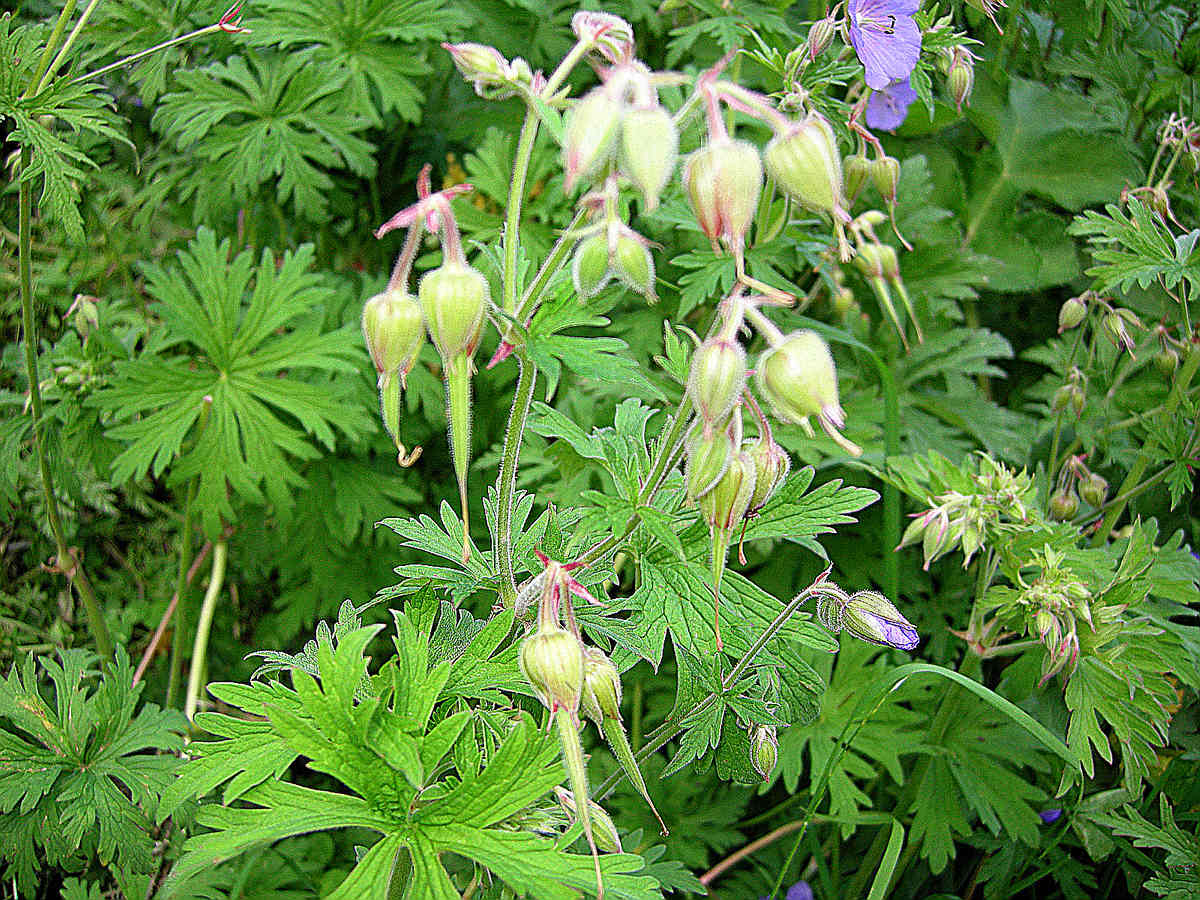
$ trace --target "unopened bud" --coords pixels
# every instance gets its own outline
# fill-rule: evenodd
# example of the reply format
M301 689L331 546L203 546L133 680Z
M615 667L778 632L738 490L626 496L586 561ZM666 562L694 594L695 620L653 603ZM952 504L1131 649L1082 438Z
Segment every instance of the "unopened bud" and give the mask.
M874 159L871 163L870 175L876 188L888 204L895 203L901 174L901 167L898 160L888 155Z
M1051 400L1051 410L1056 413L1061 413L1070 408L1077 418L1082 414L1086 401L1086 397L1082 389L1076 383L1068 383L1057 389Z
M1072 490L1057 490L1050 499L1050 509L1051 517L1057 521L1069 521L1078 513L1079 497Z
M1141 327L1141 323L1133 313L1124 309L1117 309L1105 315L1103 322L1104 328L1117 347L1132 354L1135 347L1135 343L1128 329L1127 324L1131 324L1137 327Z
M1078 486L1079 494L1083 500L1093 507L1098 508L1102 506L1107 498L1109 483L1099 474L1092 472L1080 482Z
M576 103L567 116L565 124L564 150L565 188L570 191L579 179L588 179L599 174L614 159L623 115L623 105L601 86L592 90Z
M627 112L622 125L620 155L621 169L633 182L644 198L646 211L653 211L658 205L660 195L674 170L678 153L678 131L671 114L658 105L650 108L634 109Z
M813 112L785 132L776 135L767 145L764 156L767 171L779 186L804 207L838 216L843 213L846 205L841 161L833 131L826 119L818 113Z
M687 456L684 475L686 496L691 500L696 500L711 491L725 473L734 452L734 443L725 428L701 428L697 427L685 445Z
M443 359L448 360L461 354L469 357L473 355L480 339L490 296L487 279L477 270L464 264L450 261L424 275L419 285L418 296L429 333Z
M1077 328L1084 320L1087 313L1087 304L1083 297L1077 296L1065 301L1060 308L1058 318L1058 333Z
M853 199L858 195L868 179L871 175L871 160L866 156L857 153L847 157L843 160L844 178L844 186L847 197Z
M726 471L713 489L699 499L699 504L702 516L713 530L728 532L745 516L754 491L756 472L754 461L748 453L740 452L733 456Z
M869 643L905 650L912 650L918 646L920 639L916 629L883 594L872 591L860 591L850 596L843 612L843 628L854 636Z
M841 286L834 291L831 298L834 311L840 316L845 316L852 312L857 306L853 292L847 287Z
M761 436L757 440L743 444L743 450L751 456L755 466L755 484L748 508L747 515L754 515L763 507L786 477L790 470L791 461L787 452L769 437Z
M415 361L424 339L425 328L420 304L403 289L392 289L371 297L364 306L361 321L365 341L378 373L397 373L402 383Z
M755 771L764 781L768 781L778 762L778 745L777 730L775 726L767 725L755 725L750 732L750 738L751 748L750 753L752 765Z
M611 278L608 244L607 238L603 235L594 235L579 242L574 253L572 268L572 275L576 292L583 298L589 298L595 295L607 285Z
M1057 618L1049 611L1045 609L1039 609L1036 614L1034 623L1039 639L1049 646L1057 645L1061 639L1061 628Z
M957 111L961 113L963 106L968 105L973 92L974 82L974 61L970 52L961 46L953 50L950 64L946 74L949 93L955 103Z
M1154 363L1158 371L1163 375L1168 377L1172 376L1179 365L1180 357L1175 349L1168 347L1159 352L1154 359Z
M619 833L612 818L598 803L590 799L587 801L593 838L597 850L604 853L619 853L623 852ZM556 797L572 821L578 817L577 801L573 793L559 785L555 790Z
M572 17L571 26L573 32L578 40L589 44L611 63L625 62L632 57L634 49L633 28L627 21L616 15L595 11L579 11Z
M619 280L628 287L647 298L653 303L656 299L654 290L655 274L654 261L646 241L631 231L625 230L617 238L615 252L612 259L612 268Z
M826 17L815 22L809 31L806 42L810 60L815 61L830 45L836 32L836 21L831 17Z
M519 656L519 665L522 673L544 705L552 711L563 708L573 714L578 710L583 687L584 669L584 656L582 644L574 635L560 627L540 627L522 641Z
M609 657L597 647L584 647L584 679L581 703L584 713L599 725L606 719L614 719L620 722L620 706L622 691L619 673Z
M477 92L488 86L498 86L508 83L510 72L508 61L494 47L468 42L455 44L443 43L442 47L451 54L454 65L466 80L473 83Z
M684 165L682 178L694 213L704 233L712 240L722 238L732 247L741 246L757 209L763 182L763 170L757 147L746 141L725 139L712 142L689 156Z
M693 355L687 387L699 415L708 426L726 417L734 407L746 384L747 372L745 351L737 341L714 337L703 342Z
M767 350L760 359L756 370L757 386L780 421L795 424L803 422L810 416L819 416L824 409L835 407L840 408L835 365L827 344L815 331L803 330L788 335L780 345Z
M858 246L858 251L853 260L855 266L866 278L883 278L889 281L896 281L900 276L900 271L898 255L894 247L889 244L870 242L864 242Z

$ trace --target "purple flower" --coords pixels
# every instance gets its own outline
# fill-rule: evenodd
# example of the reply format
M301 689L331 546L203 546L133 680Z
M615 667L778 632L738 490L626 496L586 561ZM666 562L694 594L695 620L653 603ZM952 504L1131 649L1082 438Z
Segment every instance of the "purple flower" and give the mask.
M895 131L906 119L909 107L918 96L911 86L909 78L905 76L903 80L891 83L881 91L873 92L868 102L866 112L866 124L872 129L888 131Z
M1043 824L1051 824L1059 819L1062 814L1062 810L1056 808L1042 811L1038 814Z
M814 900L814 893L810 885L805 880L800 880L789 887L786 893L785 900ZM758 900L768 900L767 896L762 896Z
M919 0L849 0L847 7L850 40L865 69L866 84L874 90L882 90L891 82L906 79L916 66L921 48L921 32L912 17L919 7Z

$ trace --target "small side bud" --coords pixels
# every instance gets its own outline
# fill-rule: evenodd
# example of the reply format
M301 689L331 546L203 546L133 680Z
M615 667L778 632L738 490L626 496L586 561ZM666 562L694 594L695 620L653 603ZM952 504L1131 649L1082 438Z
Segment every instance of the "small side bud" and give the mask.
M417 291L428 331L444 361L462 354L468 357L473 355L480 339L490 296L488 281L479 271L469 266L451 261L423 276Z
M1079 499L1073 490L1060 489L1051 496L1050 503L1050 513L1052 518L1057 521L1063 522L1071 520L1078 513Z
M888 204L895 204L901 173L901 166L898 160L890 156L883 156L872 161L870 171L871 178L877 190Z
M443 43L441 47L451 54L453 63L465 80L473 83L476 92L482 94L487 87L499 87L509 83L511 74L510 66L507 60L493 47L481 44L465 42L456 44Z
M1077 296L1066 300L1060 308L1058 316L1058 334L1077 327L1083 322L1087 314L1087 305L1083 297Z
M371 297L364 306L361 320L364 339L379 375L395 372L402 383L414 364L424 339L425 328L420 304L404 290L392 289Z
M611 279L609 260L608 241L604 235L594 235L579 242L574 253L572 268L572 278L577 293L583 298L593 297L608 284Z
M974 82L974 57L965 47L958 46L951 53L950 63L946 73L948 91L956 106L957 111L961 113L963 106L968 105L973 92Z
M747 375L746 354L738 341L713 337L702 343L693 356L687 387L698 413L708 427L723 419L730 413L745 387Z
M616 15L602 12L581 10L572 17L571 26L573 32L578 40L588 44L597 51L610 63L617 63L626 61L632 57L634 50L634 39L632 26L624 19Z
M1169 347L1162 350L1155 355L1154 362L1156 369L1164 376L1171 377L1179 366L1180 358L1178 352L1174 349Z
M750 753L752 766L757 774L765 781L769 781L778 761L778 745L777 730L775 726L767 725L755 725L750 732L751 749Z
M565 124L564 153L565 185L567 192L571 191L580 179L588 179L599 174L614 158L624 110L622 104L602 87L592 90L576 103L567 116Z
M597 850L604 853L619 853L623 852L619 833L610 815L597 803L589 799L587 802L590 814L590 821L594 843ZM570 819L574 820L578 818L577 802L573 792L558 785L555 789L556 797Z
M678 154L678 132L672 116L660 106L648 108L630 110L625 116L622 126L619 158L621 169L632 181L644 198L646 212L657 208L660 196L674 170Z
M628 287L654 303L657 299L654 291L655 275L654 261L646 240L627 230L617 237L615 252L611 260L612 268L619 280Z
M756 471L753 459L747 453L739 452L732 458L726 471L716 486L699 500L700 512L711 529L729 532L745 515L754 492Z
M708 429L697 427L685 445L687 456L684 475L686 496L694 501L711 491L725 473L734 452L734 443L725 428Z
M787 452L769 437L761 436L756 440L743 445L743 450L749 454L755 465L755 483L747 511L747 516L753 516L762 508L786 478L790 470L791 461Z
M619 673L609 657L597 647L584 647L584 678L581 705L586 716L601 725L608 718L620 722L620 706L622 691Z
M836 32L836 21L831 17L826 17L815 22L809 31L806 42L809 58L813 61L827 50L831 44Z
M1093 507L1098 508L1104 505L1108 494L1108 482L1099 474L1092 472L1079 483L1078 490L1082 499Z
M844 187L847 197L851 199L856 198L871 175L871 161L868 157L857 153L846 157L843 161L844 181Z

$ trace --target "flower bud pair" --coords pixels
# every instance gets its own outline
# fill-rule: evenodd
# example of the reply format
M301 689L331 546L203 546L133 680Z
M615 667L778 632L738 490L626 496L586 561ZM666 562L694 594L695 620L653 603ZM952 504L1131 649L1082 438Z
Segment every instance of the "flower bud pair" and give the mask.
M714 242L720 237L732 250L742 247L748 230L756 212L763 184L763 170L757 147L746 141L724 138L713 141L690 155L685 162L682 177L693 212L706 236Z
M653 302L657 299L654 291L655 273L654 262L646 240L628 228L622 226L617 229L615 237L598 233L579 242L573 259L572 276L577 293L584 299L594 296L607 285L614 276L622 283Z

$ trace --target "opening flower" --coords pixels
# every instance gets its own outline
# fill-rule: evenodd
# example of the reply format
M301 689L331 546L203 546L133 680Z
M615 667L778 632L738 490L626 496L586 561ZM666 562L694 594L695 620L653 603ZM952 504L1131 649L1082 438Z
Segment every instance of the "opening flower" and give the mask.
M894 131L905 121L910 106L918 97L907 76L902 80L891 83L881 91L874 91L868 102L865 115L867 126L875 130Z
M919 0L849 0L847 7L850 41L865 69L865 81L872 90L882 90L892 82L906 80L917 64L921 47L921 32L912 17L919 7Z

